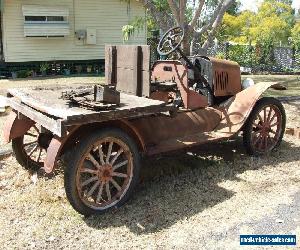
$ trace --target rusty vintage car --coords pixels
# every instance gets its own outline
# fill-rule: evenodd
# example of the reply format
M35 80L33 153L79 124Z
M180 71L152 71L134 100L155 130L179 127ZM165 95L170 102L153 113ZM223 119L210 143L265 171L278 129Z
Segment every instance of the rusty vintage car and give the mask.
M112 208L120 207L130 198L139 179L142 157L186 148L201 144L227 139L242 132L244 144L248 153L257 156L269 153L280 145L285 130L286 118L283 106L277 99L261 96L269 88L281 89L277 83L241 83L240 66L235 62L202 56L185 57L180 47L184 34L183 29L176 27L168 31L162 38L158 47L158 52L166 57L172 53L179 55L180 60L167 60L157 61L150 70L150 51L148 46L106 46L106 87L74 87L18 89L8 89L8 101L12 111L6 123L4 134L7 142L11 141L17 161L24 167L31 170L43 170L47 173L52 173L62 156L66 165L64 174L65 188L68 199L75 210L84 215L101 214Z

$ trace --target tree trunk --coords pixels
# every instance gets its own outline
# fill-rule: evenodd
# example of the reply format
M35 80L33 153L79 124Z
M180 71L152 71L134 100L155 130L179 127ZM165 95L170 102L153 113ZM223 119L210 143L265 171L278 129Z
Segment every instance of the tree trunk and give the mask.
M190 54L190 36L188 28L184 28L185 32L185 35L182 43L182 47L183 53L187 56L191 55ZM186 25L185 27L187 27Z

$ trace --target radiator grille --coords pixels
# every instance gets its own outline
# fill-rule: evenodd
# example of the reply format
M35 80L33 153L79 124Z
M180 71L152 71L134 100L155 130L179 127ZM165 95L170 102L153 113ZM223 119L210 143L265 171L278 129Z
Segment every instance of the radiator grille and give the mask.
M228 76L228 72L224 72L224 71L221 72L215 71L215 91L226 91L228 87L228 81L229 77Z

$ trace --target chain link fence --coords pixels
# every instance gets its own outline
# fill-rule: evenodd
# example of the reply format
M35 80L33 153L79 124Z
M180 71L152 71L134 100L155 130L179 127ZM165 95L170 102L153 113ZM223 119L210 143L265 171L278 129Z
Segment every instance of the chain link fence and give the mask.
M293 74L300 73L300 50L296 50L291 47L280 47L271 45L267 47L263 46L240 45L227 43L223 43L212 46L208 50L206 55L219 58L224 59L235 61L240 64L243 73L251 73L255 74L262 73L272 73ZM156 50L157 45L159 41L157 38L149 38L148 41L148 45L150 45L151 51L151 65L160 58Z
M271 45L269 46L264 46L238 45L234 45L227 43L223 43L225 44L216 45L208 49L208 55L224 59L235 61L239 63L244 71L248 73L300 73L300 51L296 50L291 47L279 47Z

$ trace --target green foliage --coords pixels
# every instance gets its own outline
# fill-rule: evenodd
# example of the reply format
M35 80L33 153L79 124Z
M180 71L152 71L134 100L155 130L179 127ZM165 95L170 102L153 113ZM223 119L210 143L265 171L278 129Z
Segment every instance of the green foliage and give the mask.
M291 31L291 35L292 41L294 45L296 50L300 50L300 23L297 23L293 28Z
M32 70L28 70L24 69L25 70L20 70L16 72L17 74L17 78L26 78L30 76L31 76L33 71Z
M251 22L255 17L255 13L250 11L245 11L236 16L225 13L223 20L223 22L220 29L219 28L218 37L219 41L230 41L243 44L249 42L250 38L250 32L249 28L251 24Z
M127 42L130 38L132 36L136 33L144 29L145 25L147 26L148 36L148 38L152 36L151 32L154 30L159 30L160 28L151 15L150 16L148 12L146 18L138 17L136 17L128 24L122 27L123 40ZM159 12L171 13L170 7L167 0L155 0L151 1L153 2L157 10L161 11ZM189 23L192 19L193 15L193 9L192 5L188 5L186 10L185 13L186 19ZM125 2L129 2L129 0L120 0ZM215 1L213 0L208 0L211 1Z
M257 63L257 59L254 48L252 46L240 45L232 45L234 46L229 46L228 51L228 56L230 59L231 60L238 62L239 64L243 66L248 65L252 65Z
M153 0L154 3L156 8L160 11L169 11L170 9L169 5L167 0Z
M126 41L128 41L131 36L136 33L143 29L144 29L145 23L145 18L141 17L135 17L129 24L122 27L123 40Z
M241 2L237 0L235 1L234 1L227 11L227 13L233 16L237 16L238 14L239 9L241 6Z
M218 52L215 57L219 59L226 59L226 56L224 52Z
M294 16L294 11L290 4L284 3L289 1L265 0L259 8L257 13L249 11L244 11L238 15L225 14L219 35L219 40L228 40L239 43L258 43L262 44L277 43L288 44L288 38L291 34L291 29L295 23Z
M45 72L49 70L50 69L50 65L48 63L44 63L40 65L40 70L41 72Z

